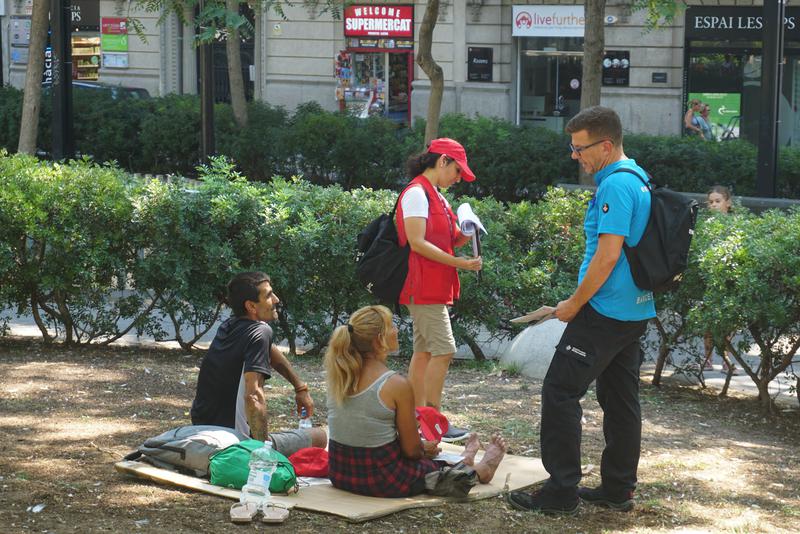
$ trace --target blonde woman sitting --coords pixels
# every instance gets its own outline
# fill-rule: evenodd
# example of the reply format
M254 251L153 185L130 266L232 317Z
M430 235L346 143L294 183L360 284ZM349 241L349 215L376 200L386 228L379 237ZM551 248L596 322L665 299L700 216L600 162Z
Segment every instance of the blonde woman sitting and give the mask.
M472 478L469 487L478 482L489 483L506 451L506 442L498 435L493 436L480 463L473 460L481 445L476 434L470 436L462 453L463 461L451 468L440 462L432 461L441 452L436 442L422 440L418 432L413 393L409 380L386 367L387 355L398 348L397 328L393 325L391 311L383 306L366 306L353 313L348 323L337 328L331 337L325 358L327 376L329 440L329 475L334 487L364 495L382 497L406 497L427 491L439 495L459 495L459 490L452 488L453 480L463 480L465 475Z

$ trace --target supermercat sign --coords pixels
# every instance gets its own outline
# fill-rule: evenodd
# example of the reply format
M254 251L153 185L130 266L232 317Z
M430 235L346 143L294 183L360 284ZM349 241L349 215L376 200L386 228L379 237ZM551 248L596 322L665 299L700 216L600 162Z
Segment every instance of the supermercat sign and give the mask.
M690 7L686 9L686 38L691 39L714 40L727 39L760 40L764 25L762 8L719 6L721 7ZM800 9L787 7L785 10L784 23L785 38L793 40L800 40Z
M584 5L576 5L563 6L555 5L513 5L512 10L512 36L517 37L555 36L564 37L583 37L585 24Z
M345 8L344 13L344 35L348 37L355 36L398 37L408 37L413 38L414 32L414 15L413 6L409 5L352 5Z

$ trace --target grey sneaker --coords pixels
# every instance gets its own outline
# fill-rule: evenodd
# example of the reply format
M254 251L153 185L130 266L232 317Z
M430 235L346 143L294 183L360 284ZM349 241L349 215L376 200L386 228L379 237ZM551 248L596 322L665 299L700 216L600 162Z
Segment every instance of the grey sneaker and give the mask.
M578 488L578 495L581 500L589 504L608 508L614 510L626 512L632 510L634 506L633 491L629 491L619 495L610 495L606 494L601 486L594 488L590 488L582 487Z
M454 443L462 441L467 439L470 434L469 430L460 428L450 425L449 424L448 431L442 436L441 441L449 443Z

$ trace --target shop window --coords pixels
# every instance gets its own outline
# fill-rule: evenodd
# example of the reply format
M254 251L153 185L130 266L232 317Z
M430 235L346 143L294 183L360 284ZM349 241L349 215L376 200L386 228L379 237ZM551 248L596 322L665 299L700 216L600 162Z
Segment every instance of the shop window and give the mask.
M562 132L567 121L579 112L582 81L582 38L537 37L521 38L519 101L519 111L520 123L545 127L557 131Z
M82 33L78 35L73 35L71 41L72 51L73 67L72 78L78 80L98 80L98 75L100 64L100 36L86 36Z

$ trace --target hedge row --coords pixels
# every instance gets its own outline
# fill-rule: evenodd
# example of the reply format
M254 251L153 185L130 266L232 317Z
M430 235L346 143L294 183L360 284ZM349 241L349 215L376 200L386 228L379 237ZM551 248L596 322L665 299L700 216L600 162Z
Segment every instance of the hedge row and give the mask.
M284 306L276 331L293 346L300 337L319 351L334 327L371 298L358 284L354 274L355 236L371 219L390 208L397 194L390 191L315 185L303 180L276 178L265 184L249 182L221 157L199 170L201 184L192 191L174 183L136 180L117 168L81 161L51 165L26 156L10 156L0 151L0 305L32 314L47 341L53 341L48 326L69 343L109 342L134 329L165 340L164 322L173 326L179 343L188 350L220 316L225 282L240 270L262 270L270 273ZM698 223L690 257L691 264L678 291L658 297L661 362L682 343L694 342L708 330L721 345L729 333L738 332L740 341L730 348L769 404L766 385L791 365L800 342L800 212L768 212L756 218L740 208L735 216L704 216ZM567 297L573 290L584 247L582 221L588 194L550 189L540 202L501 203L495 200L466 198L487 225L482 283L471 273L462 273L463 296L456 306L456 338L479 351L475 339L481 327L499 338L516 334L506 319ZM744 355L753 343L762 348L759 366L750 366ZM408 348L408 325L401 332Z
M252 180L267 181L273 177L299 175L315 185L338 185L346 189L363 186L394 189L404 182L404 160L423 146L424 123L419 120L410 130L385 119L375 117L365 120L348 115L323 111L315 102L300 107L293 113L258 102L251 102L249 126L237 128L229 105L219 103L215 108L215 125L218 151L236 162L238 170ZM110 94L99 91L74 91L76 145L79 153L90 155L98 162L115 161L131 172L193 176L199 160L200 124L198 97L170 95L146 100L112 99ZM545 129L519 126L497 119L448 115L442 118L439 134L461 140L468 151L471 166L479 178L476 183L456 185L453 194L467 194L510 202L539 199L550 184L577 182L577 166L567 149L568 137ZM644 166L657 180L679 190L701 192L716 183L730 185L738 196L755 194L756 148L745 142L704 143L692 138L626 135L625 152ZM9 87L0 89L0 146L14 152L17 146L22 92ZM782 148L779 157L778 196L800 199L800 149ZM38 146L48 152L51 144L51 107L49 99L43 99Z
M284 308L277 331L293 345L299 337L319 349L326 341L332 328L356 308L370 301L370 296L358 284L354 273L355 237L370 220L393 204L396 192L356 188L346 192L337 186L323 187L302 180L275 178L267 184L248 182L224 159L216 159L198 171L202 182L194 191L175 183L135 180L117 168L79 161L62 164L43 163L31 157L2 155L0 150L0 301L4 308L22 310L33 315L48 342L53 328L69 343L110 342L133 329L165 340L164 324L174 326L180 344L188 349L219 317L226 281L240 270L263 270L271 274ZM582 201L587 195L553 190L538 204L523 202L506 207L495 199L471 200L485 219L492 238L486 241L486 271L480 288L474 276L463 275L464 297L458 304L460 340L472 339L483 323L496 334L508 331L504 318L568 294L576 273L580 256Z

